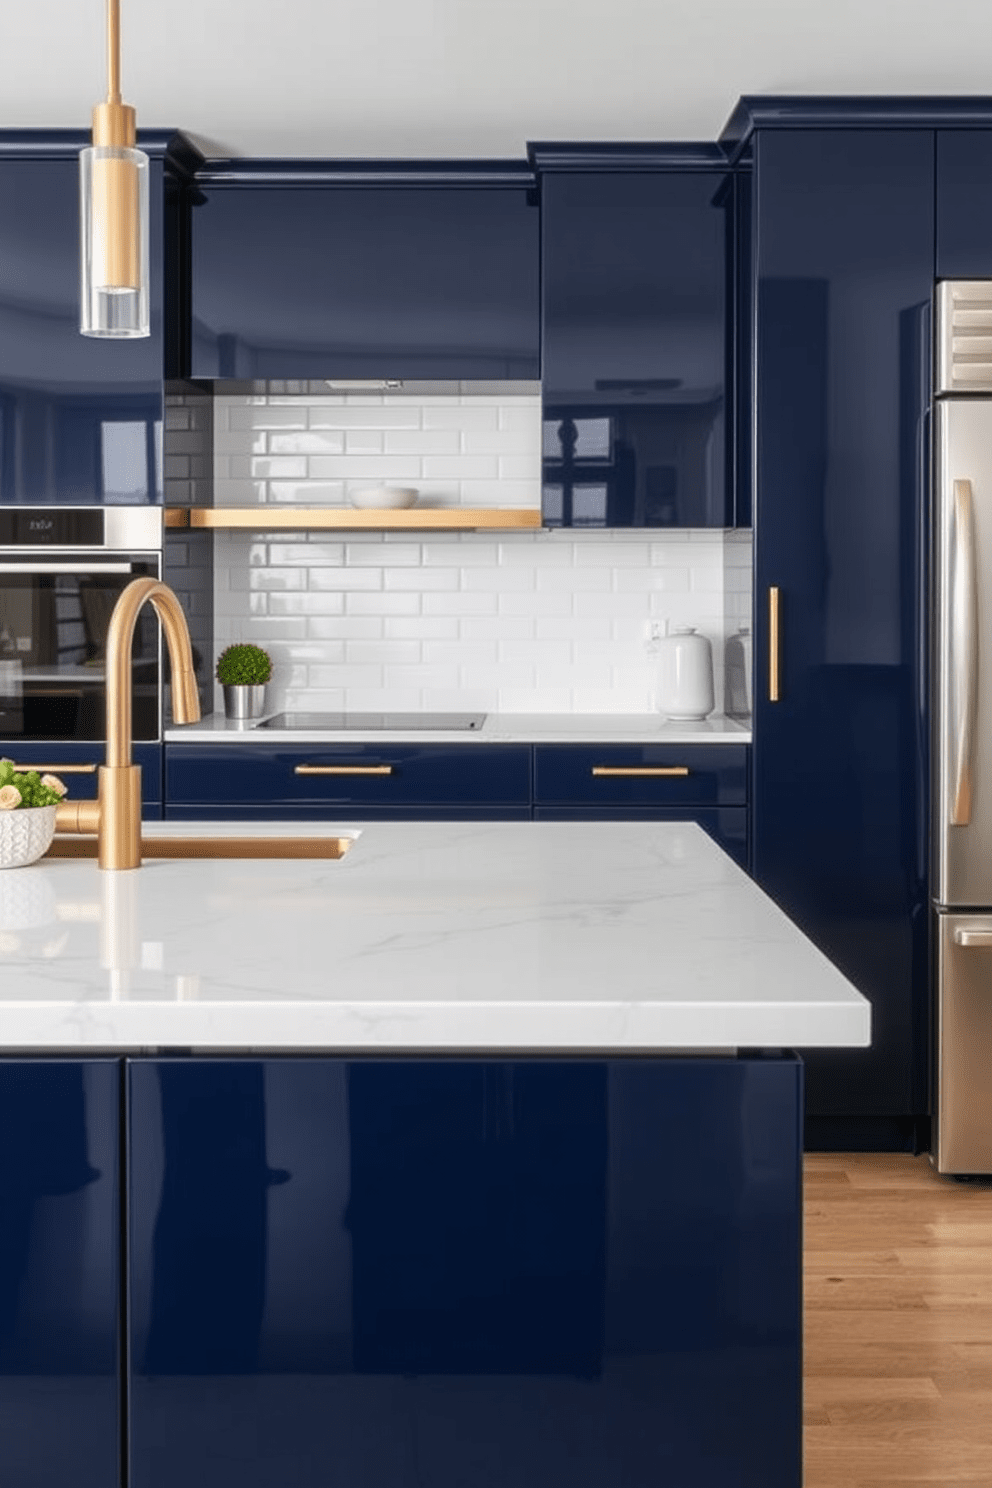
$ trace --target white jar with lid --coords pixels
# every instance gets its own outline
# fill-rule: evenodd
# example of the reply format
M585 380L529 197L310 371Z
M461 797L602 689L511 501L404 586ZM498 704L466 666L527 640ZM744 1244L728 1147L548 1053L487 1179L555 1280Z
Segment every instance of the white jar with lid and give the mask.
M662 714L673 720L695 721L704 719L715 708L712 650L710 640L696 633L695 627L673 626L668 635L658 638L655 644L658 658L657 707Z

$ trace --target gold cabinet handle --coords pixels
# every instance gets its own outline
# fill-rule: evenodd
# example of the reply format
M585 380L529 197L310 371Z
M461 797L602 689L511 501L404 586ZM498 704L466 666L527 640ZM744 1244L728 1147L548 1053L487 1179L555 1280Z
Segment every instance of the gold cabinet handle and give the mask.
M594 777L685 777L689 775L689 768L684 766L656 767L625 767L593 766L591 772Z
M26 773L30 771L45 772L51 772L61 774L95 774L99 766L95 763L44 763L15 766L15 773Z
M780 590L777 586L769 587L769 701L780 702Z
M393 774L393 765L303 765L294 766L294 774L303 776L314 775L321 776L325 775L362 776L387 776Z

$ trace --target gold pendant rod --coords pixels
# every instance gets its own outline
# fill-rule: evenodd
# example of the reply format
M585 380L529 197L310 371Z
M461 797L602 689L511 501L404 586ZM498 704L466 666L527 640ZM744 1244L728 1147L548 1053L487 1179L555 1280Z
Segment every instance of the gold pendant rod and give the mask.
M107 0L107 39L108 85L107 102L120 104L121 100L120 81L120 0Z

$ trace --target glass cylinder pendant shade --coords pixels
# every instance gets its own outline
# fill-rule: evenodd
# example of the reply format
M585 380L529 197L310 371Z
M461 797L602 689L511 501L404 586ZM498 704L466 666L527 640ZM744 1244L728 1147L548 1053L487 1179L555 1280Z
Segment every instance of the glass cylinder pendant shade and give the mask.
M113 338L136 338L150 335L149 290L149 158L143 151L123 146L102 145L85 148L80 153L81 291L80 331L83 335Z

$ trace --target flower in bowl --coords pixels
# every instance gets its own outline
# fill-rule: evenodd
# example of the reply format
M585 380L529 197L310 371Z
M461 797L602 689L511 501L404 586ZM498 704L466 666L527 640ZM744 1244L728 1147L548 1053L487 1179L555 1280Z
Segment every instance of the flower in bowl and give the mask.
M7 758L0 760L0 868L14 868L34 862L48 850L55 832L57 805L66 793L66 787L58 777L29 769L18 769L13 761Z

